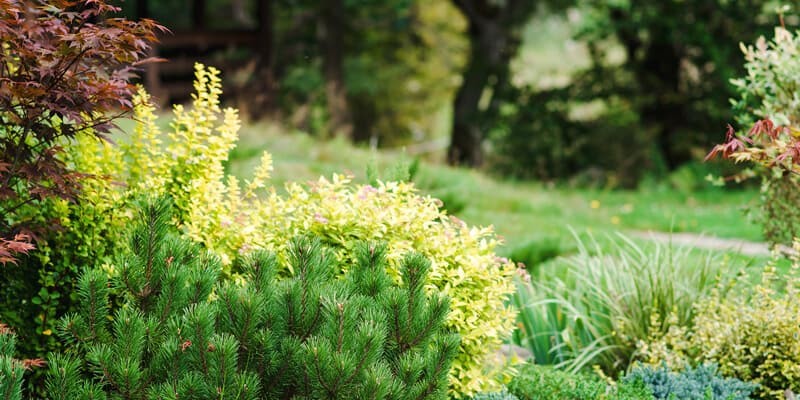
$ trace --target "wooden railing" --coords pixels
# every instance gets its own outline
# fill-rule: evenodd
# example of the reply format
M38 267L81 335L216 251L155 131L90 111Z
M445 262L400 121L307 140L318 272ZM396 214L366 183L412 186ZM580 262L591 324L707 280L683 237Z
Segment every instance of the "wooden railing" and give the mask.
M209 56L213 51L232 47L253 49L258 43L259 32L254 30L220 31L197 30L177 32L163 35L152 49L151 56L166 58L166 62L149 64L146 68L144 75L144 84L148 90L161 105L178 100L186 99L192 91L192 85L193 67L196 62L200 62L217 67L225 71L231 71L241 66L234 62ZM191 55L179 55L182 51Z

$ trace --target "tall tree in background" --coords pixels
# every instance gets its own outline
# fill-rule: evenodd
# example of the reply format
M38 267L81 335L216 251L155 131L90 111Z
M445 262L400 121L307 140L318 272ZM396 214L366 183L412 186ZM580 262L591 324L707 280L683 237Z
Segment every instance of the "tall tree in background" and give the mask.
M481 122L481 99L489 101L483 105L491 106L494 101L493 97L501 95L509 84L510 62L516 54L520 41L518 31L535 11L538 2L531 0L452 0L468 21L468 35L471 46L467 65L463 75L463 79L454 101L452 129L450 146L448 150L448 162L453 165L478 166L482 161L481 145L485 135ZM489 95L489 99L484 99L484 93Z
M274 110L276 105L276 93L274 55L274 37L273 6L272 1L259 1L257 5L259 38L256 54L256 61L255 70L252 77L252 92L250 98L251 103L247 109L250 116L257 119ZM244 24L249 20L249 16L246 12L244 3L240 0L236 0L232 4L234 18Z
M325 90L327 109L329 114L328 129L330 135L350 138L353 134L352 118L348 101L344 70L346 19L345 5L343 0L326 0L321 3L319 11L318 32L322 53L323 75L325 79Z

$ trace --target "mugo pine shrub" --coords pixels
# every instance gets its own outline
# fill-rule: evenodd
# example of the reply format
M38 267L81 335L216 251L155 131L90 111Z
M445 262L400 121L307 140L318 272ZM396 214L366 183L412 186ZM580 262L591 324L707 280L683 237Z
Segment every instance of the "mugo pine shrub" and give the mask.
M278 277L290 276L293 271L287 238L313 233L333 252L343 270L357 261L356 247L362 241L380 241L386 243L387 271L395 282L400 282L401 267L409 251L420 253L432 263L424 285L427 294L442 293L451 299L446 325L461 336L461 344L450 374L451 395L468 396L479 391L499 389L499 380L510 378L504 365L494 365L491 357L514 328L515 310L503 303L514 290L512 278L516 270L514 264L496 255L494 249L500 243L490 228L472 227L446 214L436 199L418 194L412 183L402 182L379 182L375 185L356 185L348 177L337 175L308 184L288 183L282 195L267 182L272 168L270 155L265 153L252 181L240 182L233 176L225 174L224 164L237 139L239 121L235 110L219 108L220 84L217 70L197 65L194 100L190 110L176 105L168 134L161 133L146 93L141 91L135 103L136 128L118 148L84 138L76 144L82 151L72 153L71 161L103 171L112 178L99 184L86 196L108 199L110 224L104 238L117 237L131 214L131 199L143 194L165 194L175 199L173 222L190 238L221 258L223 276L237 278L236 260L255 249L274 251L279 261ZM82 209L95 210L92 202L85 202L72 214L83 215Z
M50 358L45 390L49 399L104 398L147 399L447 399L449 368L457 352L459 339L442 325L448 313L448 299L441 294L425 295L423 286L431 264L419 254L406 255L399 270L404 284L395 286L385 269L386 246L362 243L355 247L356 261L342 279L335 277L341 269L336 258L316 240L307 237L291 240L287 256L293 272L287 280L275 280L280 262L271 254L259 250L243 258L241 269L247 284L219 280L219 258L203 253L196 244L170 234L170 204L164 200L145 205L131 234L129 250L119 259L110 285L103 269L86 270L79 282L80 311L62 318L58 334L68 342L68 351ZM108 300L114 295L124 300L121 307L112 307ZM8 341L7 335L1 336L0 345Z
M506 390L508 389L504 389L501 391L495 392L481 393L477 394L470 399L472 400L518 400L520 399Z

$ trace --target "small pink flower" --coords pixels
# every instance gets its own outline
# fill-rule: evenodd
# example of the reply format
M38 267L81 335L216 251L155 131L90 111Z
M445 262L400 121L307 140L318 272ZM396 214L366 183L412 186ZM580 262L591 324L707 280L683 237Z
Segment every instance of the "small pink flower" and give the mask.
M377 189L369 185L365 185L367 186L363 186L358 195L359 199L364 200L366 199L369 194L373 193L377 193L378 191Z
M324 217L319 213L315 213L314 215L314 219L318 222L323 224L327 224L328 223L328 219Z
M531 276L530 274L525 267L526 266L522 263L518 263L516 273L526 282L530 282L531 280Z

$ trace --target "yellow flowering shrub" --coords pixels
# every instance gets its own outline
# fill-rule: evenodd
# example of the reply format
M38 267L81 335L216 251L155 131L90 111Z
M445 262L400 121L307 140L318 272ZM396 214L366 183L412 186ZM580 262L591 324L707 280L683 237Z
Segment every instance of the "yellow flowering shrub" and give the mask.
M800 391L800 296L800 267L796 262L788 274L778 275L772 265L765 268L761 282L753 287L744 277L727 288L736 290L717 290L708 298L698 304L693 327L671 326L664 336L651 338L650 343L640 343L640 351L643 361L650 364L658 364L663 361L676 368L705 363L719 364L719 372L723 375L760 384L755 394L762 399L783 399L787 389L796 393Z
M136 127L129 137L109 155L105 149L84 152L83 157L100 164L119 182L123 182L122 189L103 188L122 191L116 200L121 209L139 194L169 194L174 200L177 210L176 222L189 237L220 256L228 274L235 276L232 266L238 256L254 249L269 249L284 257L288 240L298 234L316 233L344 259L352 258L354 244L365 239L387 242L390 273L399 280L397 268L403 255L411 250L421 253L433 263L427 287L447 294L451 300L451 311L446 324L461 335L461 347L451 373L450 390L454 397L467 397L477 392L496 389L513 371L498 365L494 354L513 329L517 311L503 303L514 289L512 277L516 270L513 263L496 255L494 250L499 243L491 228L471 227L440 209L441 202L428 196L421 196L410 182L381 182L375 186L354 184L351 177L336 175L307 184L288 183L283 194L267 183L273 167L271 157L265 152L252 181L239 182L234 176L226 176L223 165L238 138L239 121L236 110L219 108L220 83L217 70L197 65L194 101L190 110L176 106L168 135L160 132L146 92L140 90L135 109Z

